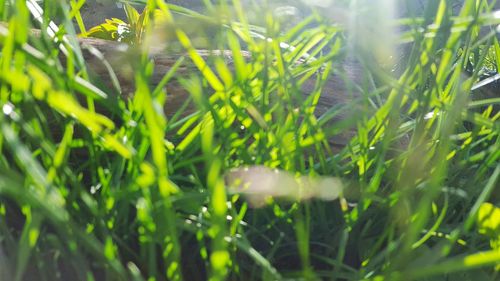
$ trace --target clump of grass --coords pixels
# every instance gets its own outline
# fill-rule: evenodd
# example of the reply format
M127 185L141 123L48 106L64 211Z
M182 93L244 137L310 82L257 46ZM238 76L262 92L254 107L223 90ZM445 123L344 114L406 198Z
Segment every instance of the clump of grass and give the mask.
M42 16L35 1L0 1L0 18L7 23L0 25L0 152L0 280L233 280L329 279L336 280L497 280L500 260L498 181L500 166L498 96L484 96L474 89L486 69L499 72L500 50L496 32L483 33L481 29L500 24L487 1L465 1L458 14L446 0L430 2L424 12L378 25L368 0L336 7L334 20L323 17L320 9L290 29L283 29L270 10L263 9L261 21L249 20L240 1L206 3L208 14L216 12L222 17L214 18L158 1L147 1L148 7L143 17L128 10L129 19L134 18L134 38L144 44L160 31L169 34L171 48L186 53L162 80L171 84L173 76L190 94L186 101L196 105L195 112L184 112L189 106L182 106L168 119L161 109L168 106L169 91L151 84L152 66L145 47L133 60L134 94L128 99L119 97L91 75L77 40L73 19L86 31L78 11L84 1L45 2ZM264 207L252 209L242 196L227 192L224 174L233 168L256 166L285 170L288 177L338 177L345 188L337 201L268 199ZM395 60L380 61L390 55L390 44L381 43L372 35L390 32L395 24L400 32L394 39L407 45L396 72L391 72ZM207 33L212 40L202 40L203 48L232 50L231 65L220 56L202 57L194 48ZM346 95L344 102L321 108L324 97L330 95L332 75L343 89L333 95ZM186 21L212 27L205 34L176 23ZM193 64L190 73L181 77L175 75L185 63ZM332 150L331 141L350 136L341 148ZM163 28L155 31L153 24L154 14L160 14ZM49 24L57 14L62 25ZM355 69L359 79L352 80L349 71ZM242 49L250 51L250 56L244 57ZM42 29L37 35L30 28Z

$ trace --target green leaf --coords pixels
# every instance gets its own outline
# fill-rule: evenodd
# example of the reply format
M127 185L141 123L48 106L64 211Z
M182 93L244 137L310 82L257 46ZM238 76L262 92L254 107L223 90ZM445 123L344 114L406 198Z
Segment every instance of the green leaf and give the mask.
M491 238L500 238L500 208L497 207L490 203L487 202L480 205L477 218L478 231L482 234L487 235Z

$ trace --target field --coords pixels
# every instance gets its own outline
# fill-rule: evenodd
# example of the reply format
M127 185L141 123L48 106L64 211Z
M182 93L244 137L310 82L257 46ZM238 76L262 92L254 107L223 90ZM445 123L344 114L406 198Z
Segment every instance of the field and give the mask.
M500 36L498 3L483 0L397 1L291 1L286 5L271 1L202 1L205 8L190 9L156 0L123 1L126 19L110 19L98 27L85 26L86 0L54 1L0 0L0 280L336 280L500 280Z

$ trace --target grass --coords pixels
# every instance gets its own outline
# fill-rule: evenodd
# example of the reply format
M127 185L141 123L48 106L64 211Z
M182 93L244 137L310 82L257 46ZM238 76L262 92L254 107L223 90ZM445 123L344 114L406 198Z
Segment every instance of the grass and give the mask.
M0 57L0 280L459 280L498 280L500 261L500 216L499 212L500 141L498 82L475 89L479 81L497 73L500 66L500 43L492 27L500 23L498 16L491 13L488 1L465 1L460 11L453 10L452 1L433 1L422 11L413 10L394 21L377 15L389 9L385 6L371 6L370 1L340 2L333 21L322 8L286 30L269 9L262 9L254 20L238 0L213 5L207 0L207 16L158 1L146 1L152 12L157 9L163 27L158 32L149 20L155 13L132 16L131 43L148 44L151 34L170 34L168 48L186 53L162 81L169 84L173 76L189 93L186 103L194 103L196 111L182 105L168 118L160 108L169 108L168 92L150 83L153 67L146 53L132 57L134 93L130 99L116 98L117 91L91 75L77 40L73 19L85 31L79 10L84 1L45 1L43 15L36 20L36 1L0 1ZM249 193L228 188L227 176L230 171L244 172L243 167L256 168L258 177L270 176L269 184L257 209ZM336 200L322 200L324 196L281 198L264 196L283 188L313 189L325 182L327 191L339 187L326 180L340 180L344 189ZM232 66L219 56L201 57L194 48L233 50ZM331 90L332 74L343 102L331 102L325 109L320 103ZM179 68L189 64L192 70L182 77L175 76ZM52 34L47 28L52 18L61 24ZM332 147L330 143L345 139L346 133L349 137L341 146ZM242 49L252 52L248 59L239 54ZM40 36L30 32L30 28L42 29ZM357 74L356 80L349 77L352 68ZM308 96L302 90L308 82ZM390 33L397 44L391 46Z

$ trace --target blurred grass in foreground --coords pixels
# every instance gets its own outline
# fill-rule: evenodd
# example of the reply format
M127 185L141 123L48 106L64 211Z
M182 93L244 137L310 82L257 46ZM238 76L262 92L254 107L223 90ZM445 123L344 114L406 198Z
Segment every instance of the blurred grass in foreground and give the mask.
M263 8L259 22L248 18L239 0L207 6L207 16L157 1L147 1L151 12L141 19L135 14L135 39L146 45L155 30L147 19L160 12L167 47L188 54L177 63L193 62L193 73L178 79L198 109L187 116L183 105L173 117L167 119L161 109L169 104L164 89L151 87L152 64L146 53L133 58L135 93L130 100L122 99L89 74L72 22L74 18L84 31L78 10L84 1L45 1L43 15L37 16L36 1L0 1L0 47L0 235L0 280L273 280L290 279L375 280L498 280L500 259L500 227L498 178L500 173L499 102L498 89L485 87L470 91L486 73L497 73L500 66L500 46L493 26L500 24L498 13L491 13L487 1L466 1L457 15L449 1L431 1L422 13L380 24L368 1L343 1L332 20L315 13L285 31L271 10ZM267 197L264 208L252 209L241 195L227 192L224 176L230 169L254 166L283 170L299 179L341 178L344 188L337 201L290 201ZM313 115L333 73L346 81L346 104L333 104L320 116ZM201 44L204 48L233 50L233 67L217 55L206 61L195 50ZM384 53L387 44L376 36L392 31L393 27L401 32L393 39L406 44ZM329 142L356 129L356 135L339 151L332 151ZM359 81L350 81L349 70L343 67L350 59L362 66ZM301 90L308 77L317 77L308 96ZM57 29L49 23L56 15L61 24ZM242 49L251 51L250 60L239 54ZM190 28L190 24L211 27L207 30ZM31 28L42 29L40 36L32 34ZM389 59L389 55L401 52L405 56ZM163 81L175 75L175 67ZM95 108L106 108L106 114Z

